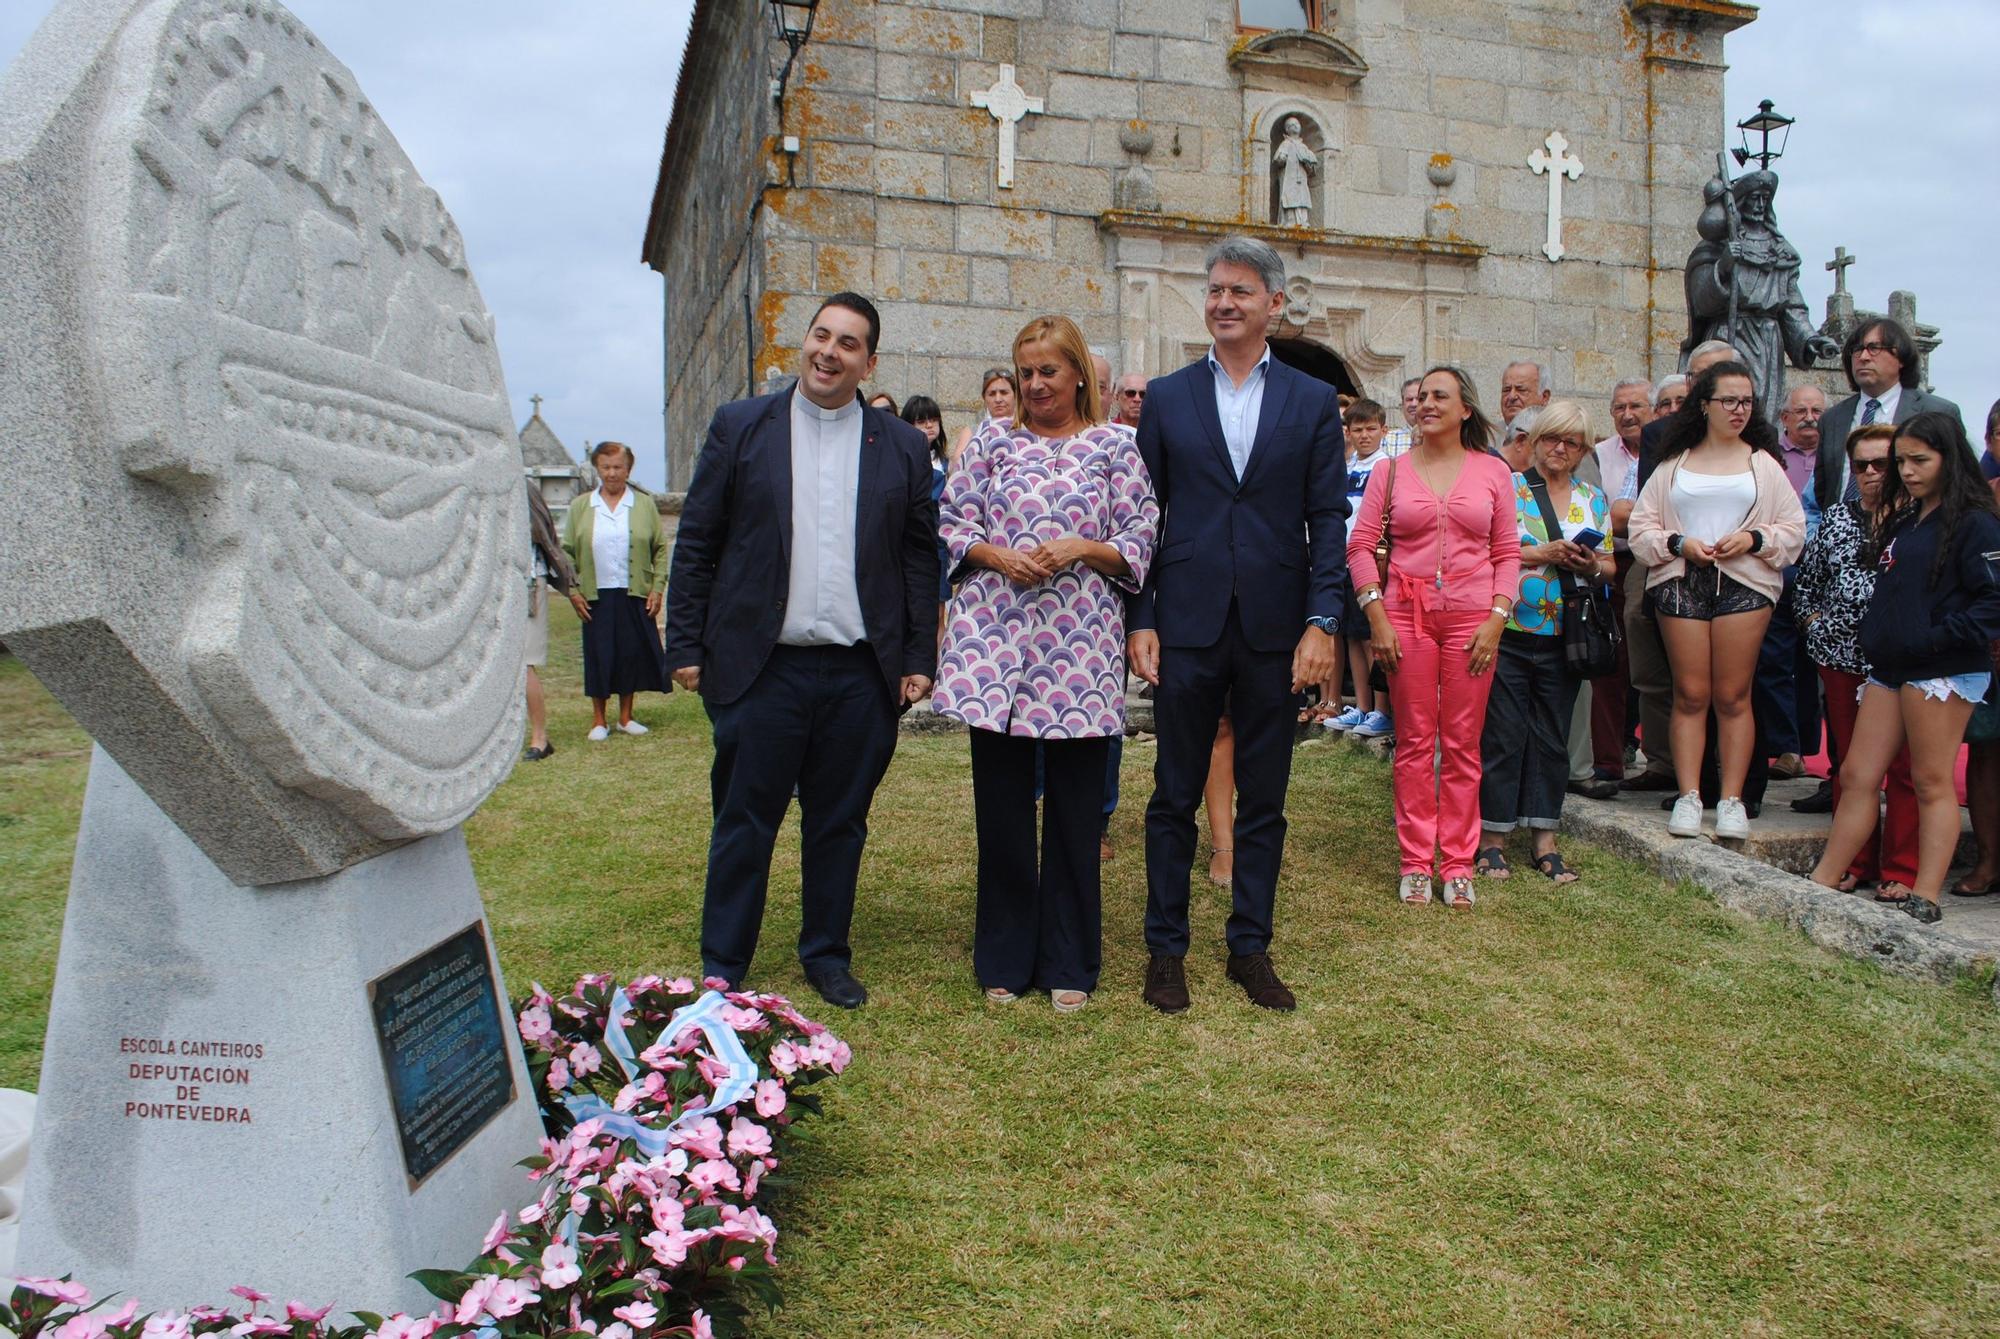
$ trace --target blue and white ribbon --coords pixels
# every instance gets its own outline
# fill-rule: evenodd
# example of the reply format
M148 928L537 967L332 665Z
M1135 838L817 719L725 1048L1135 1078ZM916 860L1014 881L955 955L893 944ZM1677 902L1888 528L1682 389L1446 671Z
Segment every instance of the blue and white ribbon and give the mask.
M760 1073L733 1029L720 1015L728 1003L721 993L711 990L673 1014L657 1040L670 1040L690 1026L699 1028L709 1044L713 1059L727 1068L728 1073L716 1087L709 1101L686 1108L665 1127L651 1127L613 1108L594 1093L572 1094L563 1101L576 1121L600 1120L605 1130L620 1139L632 1139L649 1158L660 1158L668 1151L671 1133L685 1125L738 1102L751 1095ZM632 1007L622 986L614 992L603 1038L607 1051L618 1060L629 1082L637 1077L636 1053L621 1021Z

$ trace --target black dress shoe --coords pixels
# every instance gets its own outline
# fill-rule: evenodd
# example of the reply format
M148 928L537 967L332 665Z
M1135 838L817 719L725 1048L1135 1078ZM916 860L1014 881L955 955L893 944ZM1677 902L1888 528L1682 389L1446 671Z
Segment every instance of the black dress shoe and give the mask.
M1295 997L1278 976L1267 952L1248 955L1230 955L1226 973L1243 988L1251 1003L1261 1008L1290 1012L1296 1005Z
M1821 780L1814 794L1791 801L1791 808L1796 812L1810 814L1822 814L1831 813L1833 808L1832 783L1828 780Z
M1672 774L1648 771L1619 783L1622 789L1630 791L1678 791L1678 782Z
M805 968L806 980L827 1003L846 1009L856 1009L867 1000L867 990L846 967L836 964Z
M1184 958L1180 956L1154 955L1149 960L1142 997L1148 1004L1163 1013L1174 1014L1187 1010L1190 1002L1184 972Z
M538 748L531 746L524 750L523 758L527 761L541 761L552 755L555 750L554 745L550 743Z
M1572 780L1568 782L1566 788L1568 792L1597 800L1606 800L1614 798L1619 792L1619 783L1607 780L1592 779L1590 780Z

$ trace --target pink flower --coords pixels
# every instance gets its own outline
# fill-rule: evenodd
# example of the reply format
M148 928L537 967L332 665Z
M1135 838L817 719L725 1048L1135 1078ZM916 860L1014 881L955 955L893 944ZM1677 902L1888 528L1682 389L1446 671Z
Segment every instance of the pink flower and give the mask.
M769 1030L770 1026L769 1020L758 1010L727 1006L720 1010L720 1019L738 1033L755 1033Z
M286 1303L286 1318L295 1322L303 1321L312 1324L316 1324L325 1318L332 1309L331 1304L315 1309L308 1308L304 1303L293 1300Z
M272 1336L289 1335L292 1328L290 1324L277 1318L259 1315L248 1318L231 1329L230 1334L238 1336Z
M738 1115L733 1119L728 1138L728 1151L732 1157L761 1156L773 1151L770 1136L765 1127Z
M639 1053L639 1059L646 1065L654 1070L673 1071L687 1068L685 1062L677 1058L670 1047L664 1042L657 1042Z
M651 1217L656 1227L669 1232L677 1232L683 1228L685 1219L685 1206L678 1198L670 1194L661 1194L650 1202Z
M689 1185L705 1198L709 1197L719 1188L740 1192L741 1182L737 1170L731 1163L718 1159L709 1159L698 1164L688 1172L687 1180Z
M141 1334L147 1339L190 1339L192 1332L189 1318L177 1312L169 1311L150 1316L142 1327Z
M695 983L687 977L677 977L666 980L664 988L669 994L678 995L686 995L695 993Z
M599 1339L632 1339L633 1331L630 1327L622 1322L615 1322L599 1331Z
M601 1053L593 1046L586 1042L574 1047L569 1057L572 1068L577 1075L587 1075L599 1069L603 1063Z
M670 1141L673 1147L686 1150L689 1155L710 1159L721 1158L723 1146L723 1132L719 1123L712 1117L704 1117L698 1121L682 1127L674 1132Z
M523 1225L530 1225L540 1222L545 1215L546 1211L544 1204L539 1200L521 1209L517 1216L519 1222Z
M692 1339L714 1339L714 1331L709 1316L703 1311L697 1308L693 1313L691 1320L691 1331Z
M758 1115L767 1119L783 1112L787 1104L787 1093L784 1085L776 1079L765 1079L758 1082L755 1088L755 1109Z
M706 976L701 980L704 987L719 991L727 991L730 987L730 983L724 978L713 976Z
M769 1057L771 1068L778 1073L789 1077L801 1067L801 1061L798 1051L790 1041L780 1041L772 1047Z
M649 1329L658 1318L658 1308L649 1301L636 1300L626 1306L613 1309L613 1315L628 1323L636 1330Z
M510 1236L507 1213L503 1211L495 1220L482 1241L481 1254L490 1253Z
M553 1031L551 1015L547 1007L537 1004L521 1011L518 1021L519 1031L524 1040L530 1043L542 1043L552 1035Z
M370 1339L427 1339L439 1326L439 1321L434 1318L415 1318L399 1313L385 1321Z
M757 1160L750 1163L743 1175L741 1193L747 1200L756 1196L764 1171L763 1160Z
M489 1301L501 1280L495 1275L488 1274L478 1277L458 1301L452 1315L453 1324L469 1325L485 1312Z
M63 1279L30 1276L15 1279L17 1286L69 1305L82 1307L91 1305L92 1297L88 1289L82 1285Z
M90 1313L79 1313L72 1316L62 1325L50 1333L57 1339L102 1339L106 1332L106 1323Z
M650 974L632 981L627 988L628 997L634 995L650 992L659 989L662 984L662 978L656 974Z
M547 1075L547 1086L552 1093L562 1092L570 1086L571 1074L568 1064L560 1057L552 1062Z
M229 1290L232 1294L240 1297L255 1305L271 1300L269 1296L247 1285L236 1285Z
M532 1279L503 1278L498 1281L488 1301L486 1309L488 1314L495 1319L504 1319L518 1314L528 1306L540 1300L540 1295L534 1289Z
M544 1286L553 1289L566 1288L582 1277L575 1250L562 1242L554 1242L544 1249L541 1255L542 1281Z

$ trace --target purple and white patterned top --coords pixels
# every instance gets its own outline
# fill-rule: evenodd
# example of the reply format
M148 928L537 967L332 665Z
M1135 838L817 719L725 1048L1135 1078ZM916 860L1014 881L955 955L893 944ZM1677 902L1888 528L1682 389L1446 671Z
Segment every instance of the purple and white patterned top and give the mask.
M1034 738L1064 739L1122 734L1126 672L1123 589L1136 593L1145 577L1157 534L1160 511L1130 428L1113 424L1093 426L1067 439L1047 440L1008 422L984 426L954 462L940 502L941 534L957 571L934 693L935 710L975 728ZM1113 579L1079 562L1030 587L1017 586L997 570L960 567L972 546L983 543L1025 550L1069 536L1112 545L1131 567L1128 575Z

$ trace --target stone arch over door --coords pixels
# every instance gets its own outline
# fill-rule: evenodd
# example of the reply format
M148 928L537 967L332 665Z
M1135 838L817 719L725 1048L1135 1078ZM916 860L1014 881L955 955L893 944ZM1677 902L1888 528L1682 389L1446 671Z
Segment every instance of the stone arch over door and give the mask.
M1273 359L1332 386L1339 392L1350 395L1364 394L1344 361L1335 351L1311 339L1273 336L1269 341Z

